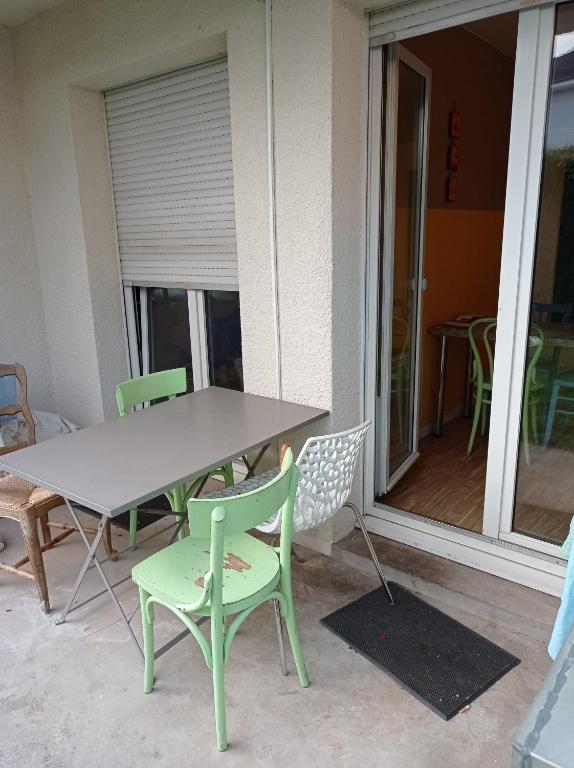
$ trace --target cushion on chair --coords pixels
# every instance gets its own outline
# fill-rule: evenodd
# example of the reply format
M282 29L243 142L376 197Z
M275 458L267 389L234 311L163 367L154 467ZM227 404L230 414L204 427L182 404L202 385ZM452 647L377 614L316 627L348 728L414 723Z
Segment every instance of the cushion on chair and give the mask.
M191 536L183 539L149 557L134 567L132 571L132 579L147 592L171 605L179 603L194 603L202 596L204 575L209 571L210 557L210 541L206 539L195 539ZM271 591L279 579L279 557L273 548L247 534L243 533L224 538L223 596L224 607L234 604L267 588ZM209 604L198 613L209 613Z
M7 475L0 478L0 509L3 509L15 512L20 512L38 505L53 502L54 504L63 503L60 496L53 492L39 487L25 480L16 477L12 475Z
M275 467L264 472L258 475L242 481L231 486L225 487L202 495L202 498L213 498L211 499L227 498L247 493L260 488L272 480L279 472L279 467Z

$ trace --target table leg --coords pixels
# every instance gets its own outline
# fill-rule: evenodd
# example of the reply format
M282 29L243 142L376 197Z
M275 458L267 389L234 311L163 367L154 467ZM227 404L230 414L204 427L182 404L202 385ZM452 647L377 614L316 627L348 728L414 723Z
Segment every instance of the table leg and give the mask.
M445 334L440 337L440 352L437 373L437 396L435 408L435 417L433 427L433 435L438 436L442 435L443 418L444 400L446 373L448 342L448 338Z
M245 480L251 479L254 475L255 470L269 446L271 444L267 444L263 445L252 464L250 464L246 456L241 456L246 466L248 471L246 475Z
M466 372L463 409L463 416L468 418L471 414L472 396L472 372L473 358L470 343L467 343L466 360Z
M97 570L112 600L116 606L141 656L143 657L143 652L132 629L128 619L115 594L112 587L109 582L97 557L97 548L104 532L107 520L106 516L102 515L98 527L94 540L90 543L75 511L69 501L65 498L65 503L84 542L88 551L88 554L82 566L72 589L72 593L64 610L59 619L56 620L56 624L60 624L64 623L81 584L89 567L93 563Z

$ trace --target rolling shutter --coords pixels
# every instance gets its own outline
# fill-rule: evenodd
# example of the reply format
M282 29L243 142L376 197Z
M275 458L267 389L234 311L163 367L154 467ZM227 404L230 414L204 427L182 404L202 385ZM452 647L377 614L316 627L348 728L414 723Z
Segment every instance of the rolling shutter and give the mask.
M519 10L527 5L532 8L545 0L531 0L526 4L520 0L406 0L399 0L378 11L373 12L369 15L371 46L395 42L413 36L425 34L442 29L471 22L475 20L512 11Z
M104 94L122 277L124 284L236 289L238 285L228 72L225 58L108 91Z

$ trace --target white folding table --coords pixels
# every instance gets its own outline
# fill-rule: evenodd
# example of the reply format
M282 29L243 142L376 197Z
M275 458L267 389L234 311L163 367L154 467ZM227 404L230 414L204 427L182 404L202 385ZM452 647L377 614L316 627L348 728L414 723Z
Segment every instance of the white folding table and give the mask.
M275 439L309 424L327 415L327 411L280 400L211 387L2 456L0 462L0 469L55 492L62 496L89 552L75 580L68 603L57 623L64 622L88 568L93 563L140 652L140 647L126 616L107 577L97 556L97 549L107 520L134 508L174 487L186 484L233 459L259 448L257 459L248 468L251 474L267 446ZM95 538L89 541L72 503L78 504L102 514Z

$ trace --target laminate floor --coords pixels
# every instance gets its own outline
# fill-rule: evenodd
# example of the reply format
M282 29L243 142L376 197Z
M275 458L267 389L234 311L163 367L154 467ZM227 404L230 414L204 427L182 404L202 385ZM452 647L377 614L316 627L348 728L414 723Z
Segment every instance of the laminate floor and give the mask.
M385 503L428 518L480 533L482 525L486 472L487 437L477 437L474 450L470 456L465 455L470 427L470 420L461 417L445 424L442 437L427 436L419 444L420 456L417 462L389 493L379 499ZM536 445L531 447L530 465L520 458L517 491L517 504L515 516L515 530L555 543L562 543L567 535L574 508L574 452L564 445L555 445L546 450Z

